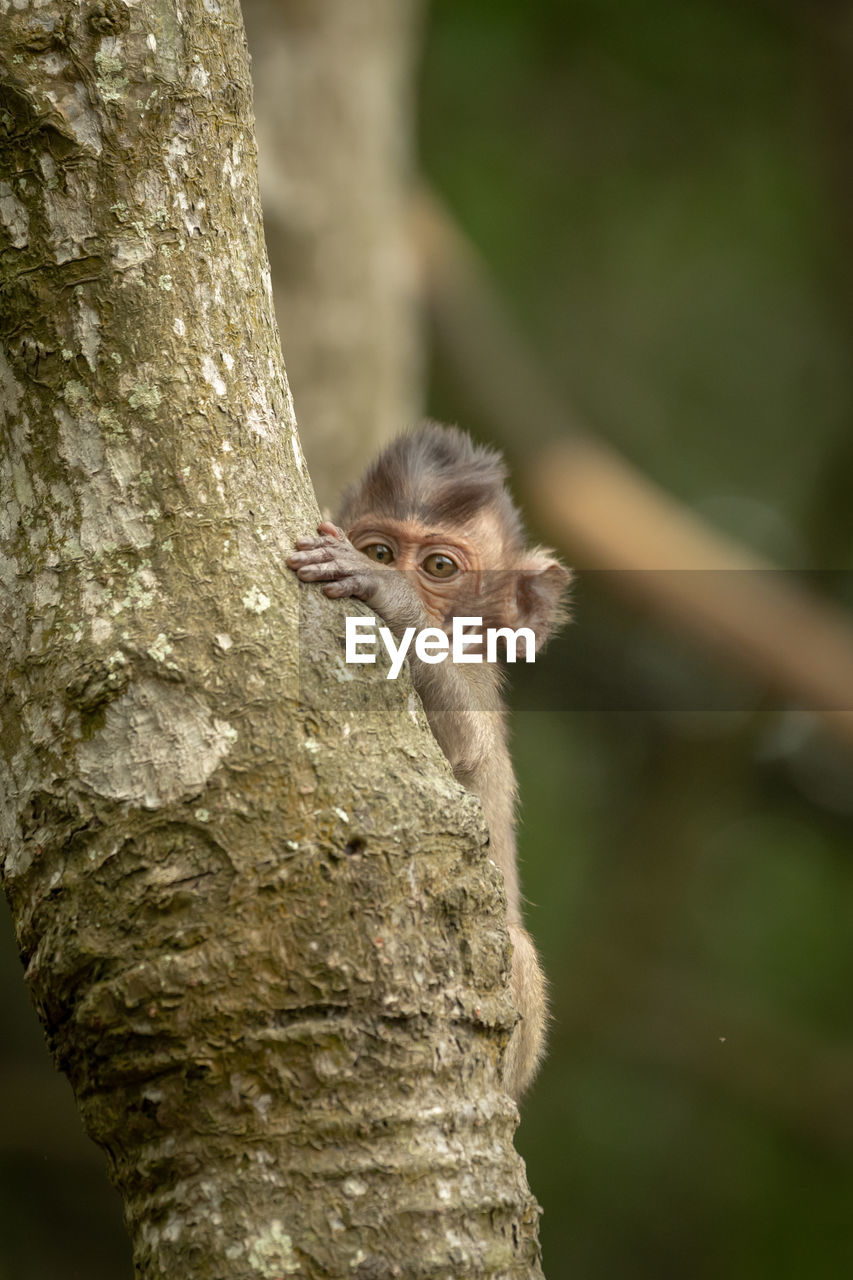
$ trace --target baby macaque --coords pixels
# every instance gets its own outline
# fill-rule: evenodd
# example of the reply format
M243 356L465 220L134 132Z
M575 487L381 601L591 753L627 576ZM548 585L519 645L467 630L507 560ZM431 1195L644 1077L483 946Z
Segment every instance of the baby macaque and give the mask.
M564 615L562 600L569 578L567 569L542 548L528 548L519 515L505 487L506 466L498 453L475 444L463 431L429 422L393 441L342 498L336 524L321 523L316 537L301 538L287 562L303 582L320 582L329 598L355 597L365 602L400 640L407 627L451 629L454 617L482 617L482 628L531 628L539 649ZM426 662L409 650L411 676L433 732L460 783L480 797L490 834L490 855L504 875L513 952L511 986L521 1018L510 1039L505 1059L504 1086L516 1100L530 1083L542 1054L547 1013L545 982L532 941L523 926L515 840L516 783L507 743L506 715L501 694L502 672L495 663Z

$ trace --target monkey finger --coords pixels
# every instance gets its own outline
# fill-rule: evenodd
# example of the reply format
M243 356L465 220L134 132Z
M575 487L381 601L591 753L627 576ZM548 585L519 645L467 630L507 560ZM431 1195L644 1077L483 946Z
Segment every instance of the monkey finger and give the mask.
M341 567L328 560L320 562L300 565L296 570L297 576L303 581L331 581L341 577L343 572Z
M324 548L339 554L342 549L341 543L336 539L328 535L327 536L312 538L303 538L298 540L296 545L298 552L307 551Z
M345 533L340 527L329 521L323 521L318 526L318 533L333 537L339 541L346 541L347 537Z
M290 553L286 560L287 564L294 569L303 564L321 562L331 559L331 552L329 548L325 546L314 547L303 549Z
M311 549L316 547L336 545L328 536L322 537L310 536L312 537L302 537L296 540L296 548L300 550Z
M347 576L330 582L322 588L328 598L339 598L350 597L363 598L365 591L360 579L354 575Z

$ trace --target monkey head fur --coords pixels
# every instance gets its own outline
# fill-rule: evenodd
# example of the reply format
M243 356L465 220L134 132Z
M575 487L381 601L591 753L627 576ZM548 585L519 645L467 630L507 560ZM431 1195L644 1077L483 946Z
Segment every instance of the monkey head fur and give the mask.
M567 615L564 600L570 574L545 548L528 546L521 517L506 487L507 467L497 451L474 443L464 431L429 421L395 439L368 468L361 481L344 492L335 522L347 532L354 546L370 555L382 547L381 562L407 573L433 621L448 628L454 616L481 616L485 627L529 627L535 632L537 652Z

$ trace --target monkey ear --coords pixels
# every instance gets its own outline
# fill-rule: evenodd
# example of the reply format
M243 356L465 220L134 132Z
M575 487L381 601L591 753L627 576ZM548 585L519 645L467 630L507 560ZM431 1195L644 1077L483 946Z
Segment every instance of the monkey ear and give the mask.
M572 574L551 552L543 548L535 548L528 552L516 572L516 626L527 626L533 630L536 638L536 652L541 649L555 629L568 620L570 613L566 597Z

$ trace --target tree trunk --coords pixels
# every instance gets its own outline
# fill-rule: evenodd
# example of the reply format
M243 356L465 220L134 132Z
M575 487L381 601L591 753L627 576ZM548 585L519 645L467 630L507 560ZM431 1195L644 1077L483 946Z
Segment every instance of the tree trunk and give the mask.
M138 1277L537 1276L536 1211L511 1143L516 1109L496 1085L499 1057L511 1026L503 904L477 803L454 783L407 684L342 662L343 609L300 587L282 565L294 536L317 521L278 346L259 216L246 54L237 0L40 4L0 1L0 562L3 693L0 745L0 858L28 982L58 1064L69 1074L87 1130L105 1149L124 1202Z
M422 362L418 285L409 234L416 67L424 0L245 0L244 10L252 58L264 217L277 309L306 457L322 504L330 504L393 434L417 421L422 411Z

